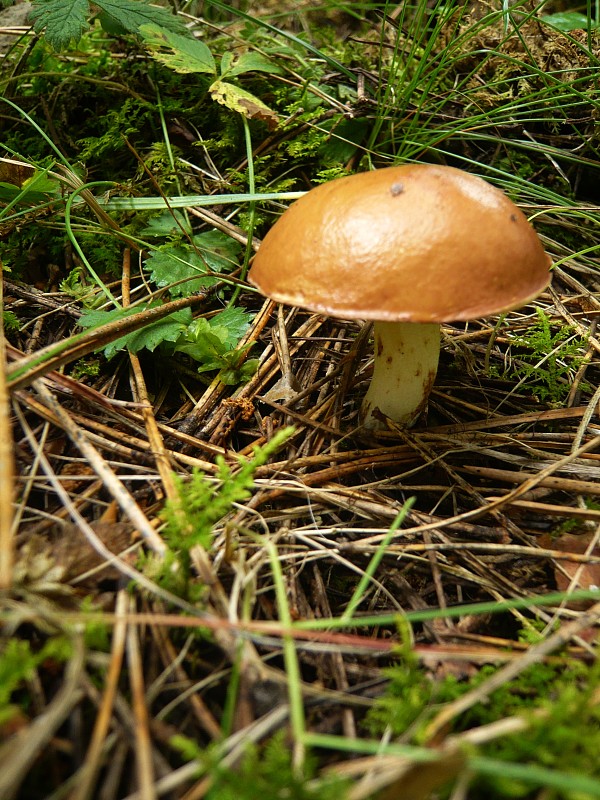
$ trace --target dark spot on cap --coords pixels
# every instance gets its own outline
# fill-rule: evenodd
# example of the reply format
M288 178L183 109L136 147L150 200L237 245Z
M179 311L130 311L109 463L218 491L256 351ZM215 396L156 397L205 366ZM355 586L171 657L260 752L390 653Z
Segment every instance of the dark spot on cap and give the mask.
M510 216L510 220L513 222L516 222L517 220L517 216L515 214L511 214Z

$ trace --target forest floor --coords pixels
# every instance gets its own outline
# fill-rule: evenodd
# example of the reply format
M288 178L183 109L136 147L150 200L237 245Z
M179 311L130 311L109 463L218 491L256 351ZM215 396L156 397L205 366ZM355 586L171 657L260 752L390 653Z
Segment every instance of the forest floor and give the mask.
M600 667L597 656L600 571L599 271L600 229L600 40L593 15L542 4L235 3L193 2L169 11L130 0L104 0L90 9L82 0L42 0L10 6L0 16L0 256L3 268L3 373L0 382L0 800L217 800L565 798L600 798ZM552 261L552 282L535 300L502 316L442 325L441 363L427 409L414 427L364 431L358 411L373 369L371 326L265 300L246 278L253 256L279 215L301 192L348 174L414 161L458 167L496 184L525 212Z

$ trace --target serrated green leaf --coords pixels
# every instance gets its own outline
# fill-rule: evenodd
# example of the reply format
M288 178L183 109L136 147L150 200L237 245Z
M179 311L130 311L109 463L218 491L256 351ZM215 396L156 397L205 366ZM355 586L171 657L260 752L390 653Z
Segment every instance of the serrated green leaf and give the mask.
M250 93L233 84L218 79L209 88L209 93L213 99L231 110L235 111L250 119L258 119L266 122L270 129L278 125L279 119L276 113L260 100Z
M146 261L144 268L150 272L150 278L159 288L168 287L172 297L184 297L200 291L216 281L214 277L206 275L207 266L203 259L189 247L181 245L153 251Z
M126 35L128 31L121 23L117 21L110 15L105 12L100 12L98 18L103 30L111 36L120 37Z
M206 273L211 272L221 272L237 264L235 258L239 252L241 246L219 231L210 231L194 237L195 249L188 245L168 246L153 252L145 262L145 268L150 271L151 280L159 287L169 287L172 296L188 296L215 283L219 279Z
M225 54L229 56L226 68L221 64L221 78L235 76L250 72L262 72L270 74L281 74L282 70L270 60L258 53L254 52L246 52L235 58L233 54L229 53Z
M153 24L144 24L139 27L139 32L152 56L161 63L179 73L201 73L216 74L216 65L213 57L207 45L200 40L173 33Z
M239 340L248 328L252 318L247 312L237 307L232 307L223 310L209 319L199 318L193 321L182 338L175 347L175 351L183 353L198 363L198 371L203 372L217 369L221 370L236 367L242 354L249 346L236 351Z
M148 223L146 227L141 230L140 235L148 237L168 237L181 235L182 230L188 230L188 224L185 216L182 211L177 210L173 210L154 215L148 219Z
M83 313L79 320L78 324L85 329L91 329L98 328L109 323L124 319L140 310L139 307L113 310L109 312L100 310L89 310ZM123 349L123 344L116 345L122 342L126 337L120 339L112 342L104 349L104 354L109 361L119 350Z
M34 0L30 16L34 23L34 30L39 33L44 32L45 37L54 49L61 49L73 40L78 41L89 26L90 4L87 0ZM168 10L148 3L143 0L95 0L94 5L100 9L100 18L104 28L113 33L138 33L140 26L153 23L163 29L184 36L186 31L183 21Z
M231 306L220 312L211 319L211 323L215 326L219 326L227 331L227 336L225 340L229 349L235 348L242 337L248 329L253 318L253 316L240 307L235 306Z
M139 330L126 335L112 342L104 348L105 357L109 360L115 356L118 352L126 348L135 353L144 348L153 351L163 342L176 342L186 331L192 317L190 309L182 309L162 319L152 323ZM91 310L84 313L79 320L79 325L86 329L93 329L124 318L141 311L139 306L111 311ZM147 308L152 307L156 304L150 304Z
M242 248L240 244L225 233L215 229L207 231L193 237L194 244L202 253L207 265L211 270L219 272L230 270L238 266L238 258Z
M88 0L34 0L30 14L35 32L40 33L44 32L45 38L54 49L59 49L69 44L71 40L78 41L89 25L88 20L90 9Z
M124 337L117 341L122 343L121 347L126 348L134 354L145 348L152 352L160 345L166 342L173 343L177 342L184 332L191 319L191 313L189 309L185 309L170 315Z
M169 10L149 3L144 0L94 0L94 4L118 25L122 26L125 30L131 33L139 33L140 27L150 24L176 35L180 35L185 40L187 30L183 21Z

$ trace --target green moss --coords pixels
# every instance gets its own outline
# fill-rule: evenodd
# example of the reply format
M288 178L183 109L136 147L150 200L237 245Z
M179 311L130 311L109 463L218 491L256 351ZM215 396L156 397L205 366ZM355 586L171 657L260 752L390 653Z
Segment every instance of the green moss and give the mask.
M503 685L454 720L451 732L457 734L509 718L521 717L527 725L521 732L498 736L480 747L480 755L513 764L525 765L600 779L600 764L597 755L600 744L600 708L595 700L600 682L600 662L587 663L566 658L562 661L535 663L513 680ZM400 663L387 672L390 682L384 695L366 717L370 733L380 734L387 730L395 736L421 745L427 725L443 706L481 685L498 670L493 666L483 666L469 681L459 681L452 675L437 683L413 658L403 653ZM511 797L531 797L533 780L474 775L471 796L500 800ZM561 794L550 789L543 797L574 800L579 795Z

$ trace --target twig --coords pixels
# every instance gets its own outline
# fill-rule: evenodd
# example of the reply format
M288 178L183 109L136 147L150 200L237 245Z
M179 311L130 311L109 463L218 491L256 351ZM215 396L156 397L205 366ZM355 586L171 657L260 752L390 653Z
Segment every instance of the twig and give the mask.
M148 709L146 704L142 663L138 638L139 627L130 625L127 630L126 639L129 673L129 679L132 697L132 708L135 720L135 746L136 768L140 800L156 800L157 796L155 785ZM130 600L130 612L135 613L135 600L132 596Z
M7 591L12 585L15 547L13 526L14 520L13 502L14 494L14 464L12 428L10 418L10 401L6 379L6 353L3 318L3 284L0 276L0 496L1 500L0 505L0 591Z
M129 597L125 591L121 590L117 597L115 612L116 623L114 627L110 660L103 689L102 699L81 773L79 784L70 796L68 800L88 800L95 787L96 780L101 764L102 748L110 727L113 710L123 658L127 626L123 618L127 611Z

